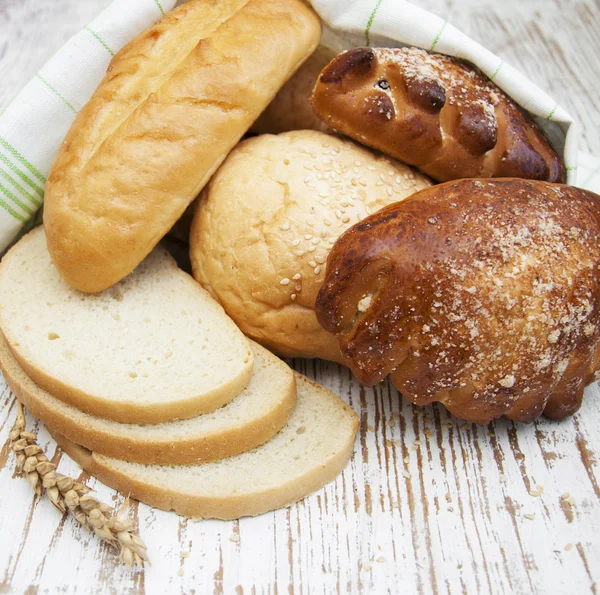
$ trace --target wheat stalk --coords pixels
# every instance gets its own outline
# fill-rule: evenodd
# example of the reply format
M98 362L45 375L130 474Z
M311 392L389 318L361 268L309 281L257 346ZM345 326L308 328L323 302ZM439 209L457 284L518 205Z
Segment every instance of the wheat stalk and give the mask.
M11 447L16 456L18 471L24 473L33 490L40 496L45 492L50 501L63 514L70 512L81 525L95 533L99 538L120 549L120 558L129 569L135 564L141 567L149 561L144 543L134 530L132 521L128 518L129 502L128 497L117 511L113 508L101 502L91 494L93 490L69 477L55 472L56 466L50 462L36 441L36 435L26 430L26 423L21 403L17 401L18 409L15 423L9 435Z

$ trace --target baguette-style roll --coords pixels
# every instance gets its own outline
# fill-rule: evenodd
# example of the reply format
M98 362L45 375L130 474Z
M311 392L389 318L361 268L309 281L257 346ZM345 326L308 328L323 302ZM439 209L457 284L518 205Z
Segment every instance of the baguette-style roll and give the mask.
M191 0L167 15L123 48L113 59L105 77L87 105L78 114L58 154L46 186L44 215L49 251L59 272L74 288L94 293L109 287L130 273L174 224L233 147L290 76L314 50L320 39L320 21L303 0Z
M579 409L585 386L593 380L600 364L600 195L568 186L514 179L496 180L468 179L431 187L380 211L348 230L333 247L315 309L319 320L327 330L338 335L342 351L360 380L371 385L389 375L400 392L418 406L440 400L455 416L483 424L503 415L514 420L531 421L543 412L553 419L562 419Z
M322 71L312 97L313 110L326 124L356 140L416 167L438 181L472 177L516 177L555 182L565 182L565 169L559 156L530 116L472 65L441 54L433 54L417 48L381 48L359 47L340 54Z

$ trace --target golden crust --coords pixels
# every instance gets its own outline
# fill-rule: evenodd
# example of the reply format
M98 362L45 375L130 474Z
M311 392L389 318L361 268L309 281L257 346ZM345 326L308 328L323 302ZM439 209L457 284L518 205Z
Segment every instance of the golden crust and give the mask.
M49 251L59 272L73 287L86 292L98 292L116 283L136 267L179 218L222 161L283 84L319 44L320 20L302 0L193 0L171 12L123 48L112 60L106 75L88 104L79 112L60 150L46 184L44 215Z
M342 351L360 380L371 385L389 374L399 391L419 406L439 400L456 416L482 424L502 415L521 421L531 421L543 412L557 420L575 412L580 405L584 389L600 365L600 197L590 192L561 185L512 179L500 180L458 180L421 191L404 202L386 208L351 228L335 245L329 258L325 281L317 299L316 312L323 327L338 335Z
M356 140L412 165L439 181L473 177L515 177L556 182L565 182L565 169L559 157L535 123L517 104L492 83L475 67L450 57L415 48L370 48L362 47L339 54L321 73L311 99L314 111L326 124Z

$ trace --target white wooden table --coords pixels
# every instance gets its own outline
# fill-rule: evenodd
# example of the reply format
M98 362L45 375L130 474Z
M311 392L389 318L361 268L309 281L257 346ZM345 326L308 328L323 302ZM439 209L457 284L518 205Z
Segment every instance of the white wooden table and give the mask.
M385 384L369 390L361 387L343 367L318 361L295 361L295 367L338 393L361 414L361 427L352 463L337 481L291 508L238 522L190 521L140 504L133 507L153 565L133 575L118 565L111 550L83 531L69 518L62 518L48 501L34 498L26 480L13 478L14 460L5 445L0 451L0 592L165 593L347 593L597 593L600 586L600 390L590 386L579 414L559 424L544 420L528 426L501 421L482 428L453 419L440 407L416 408L400 400L398 393ZM422 0L421 5L439 14L513 64L546 89L585 125L581 149L600 154L598 98L600 94L600 7L597 0ZM0 0L0 110L55 49L106 5L107 0ZM45 430L29 418L29 427L39 429L40 440L63 473L81 475L78 467L57 449ZM15 399L1 382L0 387L0 444L4 444L15 415ZM90 478L88 482L108 502L120 500L115 492Z

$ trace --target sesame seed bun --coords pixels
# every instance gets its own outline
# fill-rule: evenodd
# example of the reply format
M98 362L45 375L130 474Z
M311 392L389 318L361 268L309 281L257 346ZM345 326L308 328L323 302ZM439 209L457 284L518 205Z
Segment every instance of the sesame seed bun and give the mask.
M194 277L214 295L245 334L279 354L290 357L317 357L342 362L336 339L318 324L313 307L324 278L326 263L330 249L341 234L358 221L391 203L399 201L430 185L428 179L409 167L368 150L353 142L315 131L304 130L251 138L239 144L230 154L202 193L192 226L190 241L190 254Z

